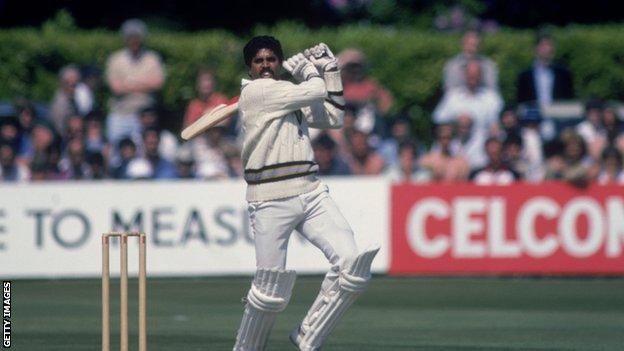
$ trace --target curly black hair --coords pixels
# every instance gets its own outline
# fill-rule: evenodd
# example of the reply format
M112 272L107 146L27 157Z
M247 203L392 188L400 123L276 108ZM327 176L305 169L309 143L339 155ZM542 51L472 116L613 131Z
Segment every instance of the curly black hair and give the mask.
M249 41L244 47L243 52L245 64L249 67L251 66L251 62L253 58L259 50L264 49L268 49L272 51L278 58L282 62L284 58L282 48L280 42L275 38L271 36L256 36Z

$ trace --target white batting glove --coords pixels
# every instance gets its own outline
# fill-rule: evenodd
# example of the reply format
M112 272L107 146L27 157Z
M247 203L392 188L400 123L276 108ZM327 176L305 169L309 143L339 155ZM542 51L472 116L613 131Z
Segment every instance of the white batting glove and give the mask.
M323 43L321 43L308 49L304 50L304 54L315 66L320 72L337 71L338 69L338 65L337 60L332 52L328 46Z
M293 56L286 60L282 64L283 68L286 70L299 82L306 81L313 77L320 77L319 73L316 67L302 54L300 53Z

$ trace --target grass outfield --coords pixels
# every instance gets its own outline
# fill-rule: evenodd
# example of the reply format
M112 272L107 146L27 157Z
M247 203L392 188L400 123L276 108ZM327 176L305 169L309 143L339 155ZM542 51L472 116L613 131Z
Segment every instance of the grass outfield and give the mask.
M328 341L325 350L430 350L624 350L624 279L616 279L408 278L375 277L370 289L356 302ZM240 300L248 288L250 278L178 278L172 279L148 279L148 350L231 350L243 309ZM100 280L14 280L12 287L13 350L98 350L100 346ZM316 294L321 277L298 277L291 304L280 316L270 338L268 350L296 350L287 340L288 332L300 319ZM118 293L118 285L111 285L112 350L118 349ZM130 312L131 350L136 348L136 281L131 281Z

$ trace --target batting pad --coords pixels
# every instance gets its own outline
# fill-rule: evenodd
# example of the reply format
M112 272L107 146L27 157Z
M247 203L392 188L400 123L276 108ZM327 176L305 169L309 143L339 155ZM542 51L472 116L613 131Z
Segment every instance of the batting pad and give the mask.
M328 290L322 289L319 295L301 324L291 335L291 340L303 351L311 351L319 349L329 334L335 327L345 312L362 292L366 289L371 278L371 265L373 260L380 248L375 247L365 251L359 255L350 266L342 271L338 277L333 277L329 274L325 278L335 280Z
M295 281L296 277L296 273L294 270L261 269L257 270L251 287L247 295L247 301L241 325L238 331L234 351L257 351L264 350L271 330L275 322L278 313L284 310L288 304Z

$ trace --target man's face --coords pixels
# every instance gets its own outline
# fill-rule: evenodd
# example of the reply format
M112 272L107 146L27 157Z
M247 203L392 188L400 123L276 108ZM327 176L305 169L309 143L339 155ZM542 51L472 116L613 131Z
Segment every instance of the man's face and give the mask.
M249 74L252 79L265 78L270 78L275 79L279 74L280 66L281 62L272 50L264 48L259 50L256 55L252 58L249 70Z
M546 62L550 62L554 58L555 50L554 44L552 40L548 38L544 38L539 41L536 47L536 55L538 59Z
M133 53L137 53L141 49L143 40L141 36L137 35L130 35L126 37L126 47Z
M211 73L203 73L198 77L197 82L197 88L201 96L206 96L206 97L211 95L214 89L214 79Z
M67 72L63 78L62 83L63 90L69 95L73 94L75 91L76 87L80 80L80 73L77 71L72 69L72 70L67 71Z
M477 54L479 50L480 40L479 35L475 32L467 32L464 36L462 42L463 51L466 55L471 56L473 56Z

